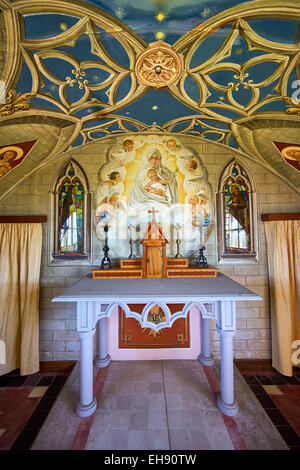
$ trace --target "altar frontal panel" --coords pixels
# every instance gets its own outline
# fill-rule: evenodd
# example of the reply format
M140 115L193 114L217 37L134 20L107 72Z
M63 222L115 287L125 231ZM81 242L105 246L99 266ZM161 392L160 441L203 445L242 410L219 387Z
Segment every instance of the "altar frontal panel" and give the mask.
M124 311L119 306L119 349L146 349L175 348L179 349L186 348L190 348L190 313L184 318L177 319L171 328L163 328L157 332L149 328L142 328L137 320L130 318L126 318ZM165 320L164 312L156 305L149 313L148 318L156 324ZM146 304L127 304L131 310L141 314ZM172 314L184 308L184 304L167 304Z

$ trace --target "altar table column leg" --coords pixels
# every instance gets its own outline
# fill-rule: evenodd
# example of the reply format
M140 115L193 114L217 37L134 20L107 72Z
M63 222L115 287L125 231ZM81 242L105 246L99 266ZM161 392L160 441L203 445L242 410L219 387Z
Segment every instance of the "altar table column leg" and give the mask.
M81 417L86 417L94 413L97 407L97 401L93 393L93 335L96 331L94 330L86 332L78 332L80 339L80 400L77 404L76 409L77 414Z
M220 335L221 361L221 391L217 399L217 403L218 407L223 414L230 416L234 416L238 413L238 408L236 403L234 399L234 385L233 362L233 344L232 344L235 333L234 331L227 331L222 330L217 327L217 329Z
M108 318L103 318L99 320L98 331L98 348L99 350L98 357L95 362L96 366L100 368L103 368L109 365L111 359L109 354L108 353Z
M210 319L206 318L203 318L202 313L201 316L201 352L199 356L198 355L198 360L205 366L212 366L214 361L214 357L211 353L210 342Z

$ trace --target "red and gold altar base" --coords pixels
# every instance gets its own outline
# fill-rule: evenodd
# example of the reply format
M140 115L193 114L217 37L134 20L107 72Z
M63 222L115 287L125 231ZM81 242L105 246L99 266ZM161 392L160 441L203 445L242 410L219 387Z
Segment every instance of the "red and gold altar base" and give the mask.
M172 328L164 328L158 331L148 328L141 328L139 322L133 318L126 318L124 311L119 306L119 348L124 349L147 349L170 348L190 348L190 316L188 313L187 318L181 318L175 321ZM148 315L149 319L153 321L157 324L165 320L164 311L157 305L152 308ZM146 304L129 304L130 309L141 314ZM171 313L175 312L184 307L184 304L168 304Z

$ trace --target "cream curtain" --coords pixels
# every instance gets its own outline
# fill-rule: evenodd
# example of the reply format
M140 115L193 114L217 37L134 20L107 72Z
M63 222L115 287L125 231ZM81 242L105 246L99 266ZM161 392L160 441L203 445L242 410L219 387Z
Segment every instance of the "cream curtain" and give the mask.
M0 335L2 355L0 359L0 376L19 367L21 375L33 374L39 370L39 321L38 316L39 308L39 286L42 240L42 225L38 223L0 223L0 279L1 291L0 314ZM5 362L3 358L3 348L5 353Z
M271 327L272 331L272 366L284 375L293 376L292 367L298 364L292 363L293 346L293 342L300 339L300 220L283 220L281 221L271 221L265 222L265 228L267 244L269 276L270 290Z

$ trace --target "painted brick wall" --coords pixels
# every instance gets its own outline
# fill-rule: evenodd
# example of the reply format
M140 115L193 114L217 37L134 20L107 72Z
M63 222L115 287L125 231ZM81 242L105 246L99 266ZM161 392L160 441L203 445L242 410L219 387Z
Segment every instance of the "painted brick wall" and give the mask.
M255 264L217 265L216 229L211 231L207 244L207 257L210 264L218 266L218 270L261 296L264 300L237 302L237 330L234 342L234 352L235 358L267 359L271 357L270 325L266 244L263 224L260 220L260 213L283 212L300 212L300 196L284 181L246 157L242 160L253 173L257 190L258 218L259 261ZM92 266L78 266L68 267L48 266L48 235L47 225L44 225L41 275L40 286L40 360L77 360L79 356L79 344L76 331L76 304L52 303L51 299L83 277L91 271ZM66 154L55 163L44 167L18 187L0 203L0 214L49 214L49 194L58 175L59 168L66 162ZM213 196L216 190L218 177L223 167L235 154L233 150L192 137L180 137L181 143L195 148L208 172L208 182ZM115 142L115 138L109 138L100 142L91 143L82 148L75 149L67 154L79 162L87 174L92 192L97 189L99 168L106 159L106 153ZM93 239L93 261L96 266L103 255L101 244L95 235L92 223ZM220 349L219 336L213 322L211 322L212 351L218 358ZM93 341L96 343L96 334Z

